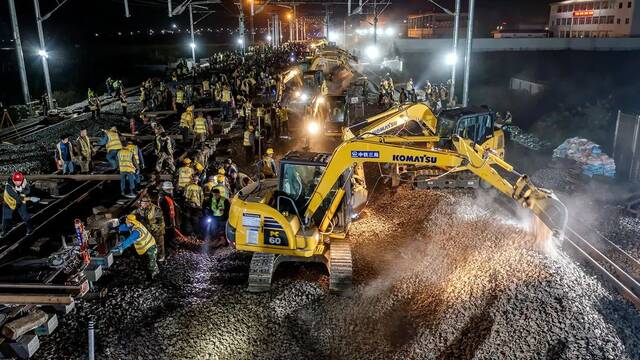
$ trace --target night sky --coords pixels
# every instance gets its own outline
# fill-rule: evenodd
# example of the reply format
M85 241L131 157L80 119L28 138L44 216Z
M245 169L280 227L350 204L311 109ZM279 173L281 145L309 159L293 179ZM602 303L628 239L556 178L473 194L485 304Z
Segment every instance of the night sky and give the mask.
M188 23L188 17L186 13L178 17L168 18L166 0L130 0L130 11L132 16L128 19L124 17L123 0L68 0L45 24L47 43L66 42L70 41L79 42L86 41L96 34L124 32L156 30L168 28L172 22L185 27ZM509 24L545 24L548 14L548 3L553 2L549 0L477 0L477 36L486 36L499 23L505 21ZM17 8L21 34L26 46L37 43L33 1L29 0L15 0ZM407 14L430 11L434 7L425 0L395 0L384 14L392 23L401 23ZM213 5L217 12L201 22L203 27L231 27L234 31L237 27L236 9L232 0L224 0L222 5ZM7 0L1 2L0 9L0 40L8 41L11 37L11 31ZM56 0L40 0L41 11L43 16L56 6ZM310 5L302 9L301 13L321 15L323 7ZM333 9L336 21L346 13L346 5L335 5ZM265 26L266 16L256 18L256 26ZM442 5L453 8L454 0L439 0ZM183 0L173 0L174 6ZM467 1L462 1L465 11ZM8 42L0 43L5 47Z

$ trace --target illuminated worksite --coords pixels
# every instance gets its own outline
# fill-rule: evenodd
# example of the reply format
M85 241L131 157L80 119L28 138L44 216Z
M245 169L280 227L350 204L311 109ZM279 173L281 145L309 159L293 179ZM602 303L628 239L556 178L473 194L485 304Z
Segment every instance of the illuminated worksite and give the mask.
M638 85L633 77L640 57L640 38L634 37L638 10L634 1L521 1L516 4L454 0L297 0L124 0L97 2L6 0L0 18L0 108L0 171L3 188L0 239L0 359L640 359L640 109L637 104ZM617 36L596 36L580 26Z

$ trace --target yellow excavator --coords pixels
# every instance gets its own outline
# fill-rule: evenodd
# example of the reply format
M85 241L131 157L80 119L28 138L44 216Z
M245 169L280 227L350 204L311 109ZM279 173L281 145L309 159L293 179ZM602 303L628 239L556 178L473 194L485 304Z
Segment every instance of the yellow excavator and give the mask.
M519 174L494 151L481 145L484 132L475 124L460 121L450 135L451 149L428 148L415 145L423 141L423 137L380 135L353 138L340 144L332 153L291 152L280 161L279 179L269 179L249 185L233 197L225 235L239 250L253 252L250 269L248 290L254 292L269 291L274 271L281 262L320 262L327 266L330 277L330 291L338 293L348 290L351 286L352 268L350 245L346 238L352 219L366 203L368 192L362 170L365 163L374 163L421 167L425 166L443 170L464 167L499 191L534 213L546 230L561 236L566 226L567 210L552 192L535 186L526 175ZM498 173L497 168L518 178L512 182Z

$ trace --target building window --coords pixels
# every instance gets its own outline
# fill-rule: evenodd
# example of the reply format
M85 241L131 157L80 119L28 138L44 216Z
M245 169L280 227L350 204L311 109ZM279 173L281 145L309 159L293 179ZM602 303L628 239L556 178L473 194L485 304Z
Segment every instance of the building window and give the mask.
M628 3L628 8L631 8L632 7L632 3L630 0Z
M608 16L607 19L607 24L614 24L614 21L615 17L613 16Z
M608 1L603 1L601 4L601 9L608 9L609 5L608 7Z
M586 4L586 10L593 10L593 4L594 3L590 2Z
M565 31L560 31L559 33L559 37L562 38L565 36Z
M580 25L584 25L585 23L585 19L586 18L583 17L579 18L579 23Z
M630 23L630 19L628 18L626 18L625 23L625 24L629 24Z
M600 2L595 2L594 5L594 10L599 10L600 8Z
M616 21L617 24L621 24L621 19L619 18L617 18Z
M600 18L600 22L598 23L602 24L606 24L607 22L607 17L605 16L601 16Z
M562 25L566 25L566 18L562 18L560 24Z
M592 19L591 17L587 17L585 21L586 24L588 25L592 24Z
M623 5L623 4L621 1L619 4L619 9L622 9Z

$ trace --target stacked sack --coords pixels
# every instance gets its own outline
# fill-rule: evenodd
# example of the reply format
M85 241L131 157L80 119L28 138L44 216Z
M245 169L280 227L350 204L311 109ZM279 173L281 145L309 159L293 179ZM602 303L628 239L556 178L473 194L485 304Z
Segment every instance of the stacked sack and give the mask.
M581 165L583 174L591 177L595 175L601 175L611 177L615 177L615 161L607 155L603 153L599 145L592 142L586 139L575 137L566 140L554 150L553 157L558 158L567 158L575 160Z

